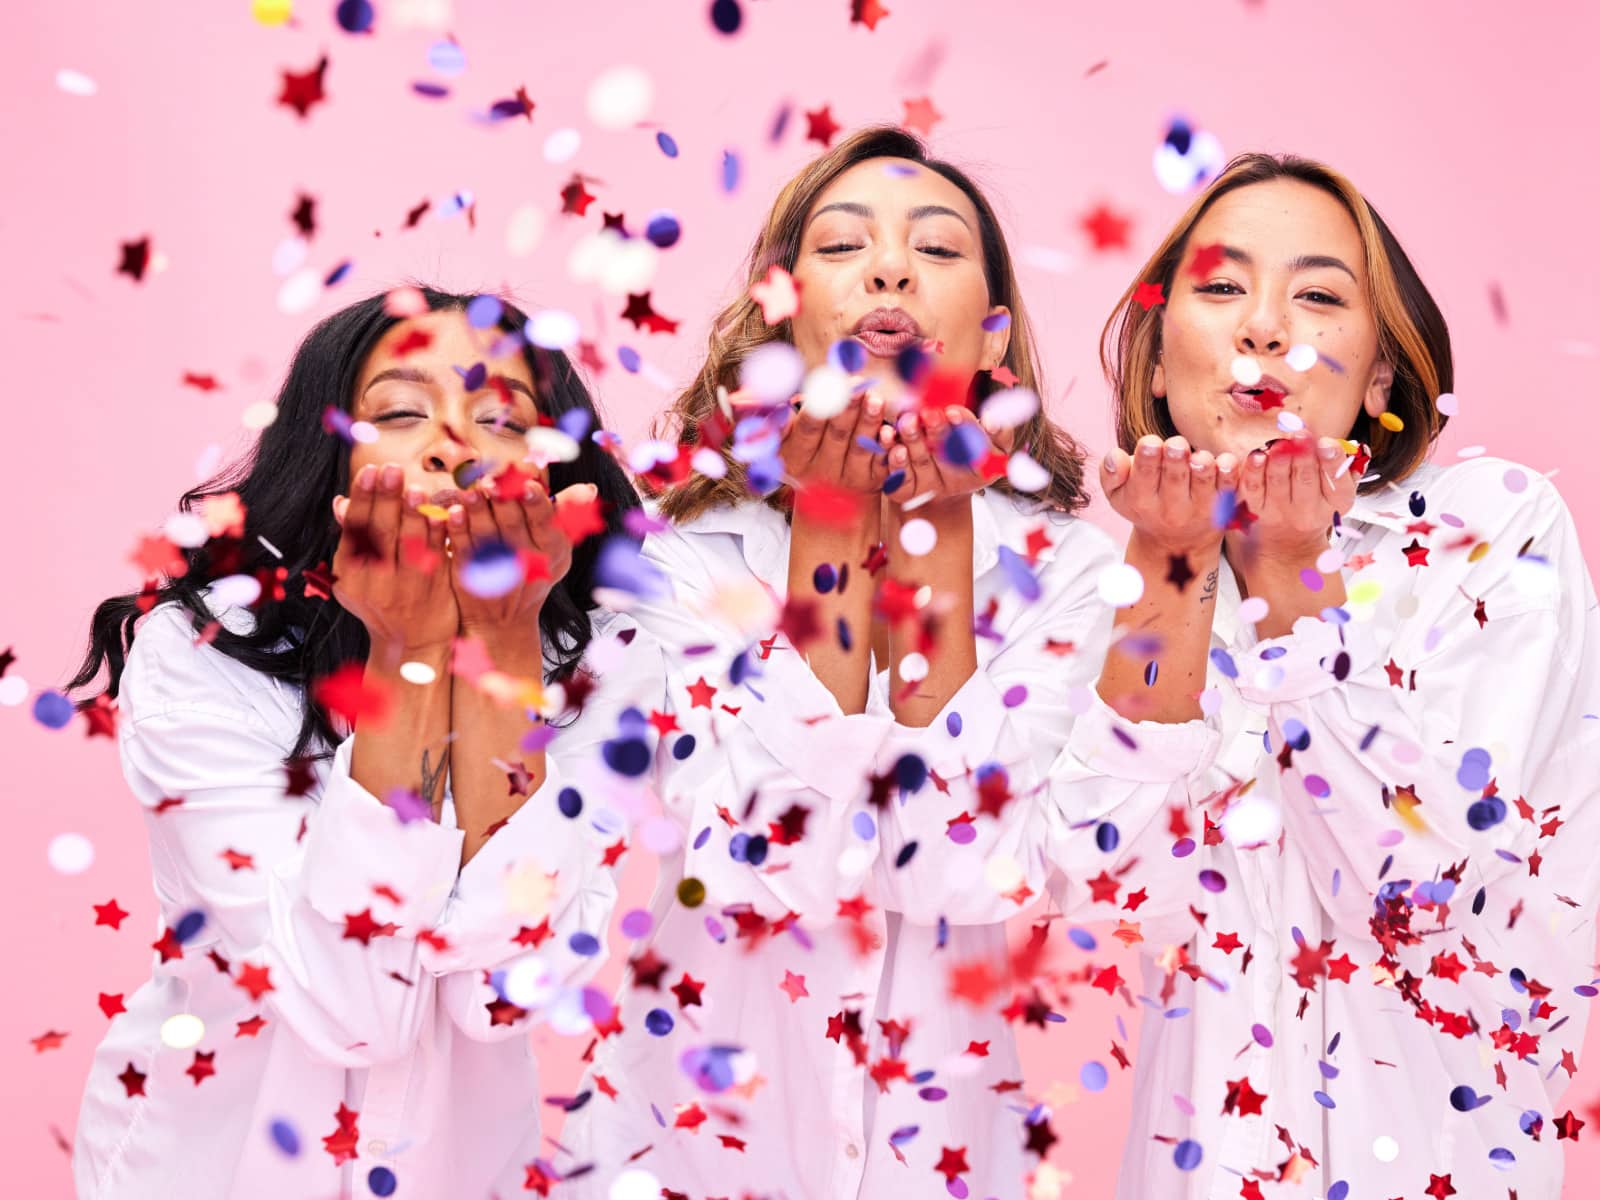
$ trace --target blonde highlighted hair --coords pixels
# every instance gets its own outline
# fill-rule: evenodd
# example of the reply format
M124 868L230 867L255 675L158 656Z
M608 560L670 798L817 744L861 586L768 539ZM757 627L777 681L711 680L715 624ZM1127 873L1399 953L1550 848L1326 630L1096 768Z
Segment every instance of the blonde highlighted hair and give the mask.
M930 157L922 140L892 125L860 129L805 166L780 192L748 256L746 290L718 314L710 332L706 357L697 375L668 411L658 435L674 437L680 445L696 444L701 426L718 412L717 388L736 389L741 364L756 347L778 340L793 341L789 320L769 327L748 289L765 278L773 264L793 271L808 217L819 195L847 169L872 158L908 159L944 177L966 195L977 212L990 305L1003 305L1011 312L1010 341L1003 363L1023 386L1044 397L1032 333L998 217L974 181L958 168ZM1067 433L1048 419L1042 408L1016 432L1015 447L1027 450L1049 473L1051 482L1041 498L1056 508L1071 512L1085 505L1082 449ZM735 505L753 500L743 466L723 450L727 471L721 479L696 474L660 494L661 511L674 522L685 522L718 505ZM767 504L786 510L789 489L782 487L767 497ZM1017 494L1003 478L993 486Z
M1364 248L1367 298L1377 318L1380 358L1394 368L1388 408L1403 421L1403 429L1392 433L1362 410L1347 437L1371 446L1373 457L1360 491L1369 492L1404 478L1426 460L1447 419L1436 407L1437 396L1453 389L1453 362L1448 328L1440 310L1389 227L1349 179L1320 162L1295 156L1252 153L1236 157L1196 200L1154 252L1119 301L1101 336L1101 362L1113 390L1117 442L1130 453L1140 437L1154 433L1166 439L1177 434L1165 399L1152 395L1152 374L1161 350L1161 305L1147 309L1135 299L1141 285L1157 283L1168 297L1179 267L1186 258L1190 236L1209 208L1226 194L1249 185L1283 179L1296 180L1321 189L1340 201L1355 223Z

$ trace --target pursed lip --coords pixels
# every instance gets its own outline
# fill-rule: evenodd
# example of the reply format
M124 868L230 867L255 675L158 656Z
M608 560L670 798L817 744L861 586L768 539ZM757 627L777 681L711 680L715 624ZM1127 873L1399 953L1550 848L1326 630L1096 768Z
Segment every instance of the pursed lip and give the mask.
M918 322L903 309L885 306L868 312L853 327L852 334L874 357L894 357L909 347L924 341L923 332Z
M1256 384L1250 387L1236 382L1226 392L1240 408L1249 412L1264 412L1266 408L1261 399L1263 394L1271 393L1277 397L1280 403L1289 393L1288 387L1275 376L1264 374Z
M460 490L453 488L438 490L428 496L426 502L447 509L462 500Z

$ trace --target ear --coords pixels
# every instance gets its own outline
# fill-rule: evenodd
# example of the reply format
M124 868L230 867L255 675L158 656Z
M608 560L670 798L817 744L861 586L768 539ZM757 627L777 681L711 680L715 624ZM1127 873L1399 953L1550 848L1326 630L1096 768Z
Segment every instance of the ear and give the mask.
M1165 378L1164 364L1158 359L1152 371L1151 382L1151 394L1158 398L1165 398L1167 390Z
M1394 375L1392 364L1380 360L1374 369L1372 378L1368 386L1364 402L1364 409L1369 416L1375 419L1388 409L1389 397Z
M994 371L1004 362L1009 345L1011 330L1009 309L1001 304L991 307L989 317L1004 316L1008 318L1003 327L992 331L985 331L983 346L980 359L980 369L986 371Z

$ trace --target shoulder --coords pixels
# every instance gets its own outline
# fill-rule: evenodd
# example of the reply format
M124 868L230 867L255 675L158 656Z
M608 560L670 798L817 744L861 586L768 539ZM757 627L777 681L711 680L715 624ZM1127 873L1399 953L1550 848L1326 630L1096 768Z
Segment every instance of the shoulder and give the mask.
M1505 459L1486 456L1445 465L1425 464L1390 492L1364 501L1380 510L1388 530L1385 541L1425 546L1433 583L1442 592L1467 594L1475 598L1490 598L1489 611L1502 614L1533 609L1565 608L1578 613L1593 604L1593 593L1572 514L1553 481L1533 469Z
M178 707L239 711L256 709L264 700L276 704L277 688L272 679L216 650L206 635L211 623L201 621L198 630L192 613L174 601L155 606L136 629L119 690L119 706L130 723ZM220 609L212 612L220 627L235 633L247 632L254 624L248 609Z

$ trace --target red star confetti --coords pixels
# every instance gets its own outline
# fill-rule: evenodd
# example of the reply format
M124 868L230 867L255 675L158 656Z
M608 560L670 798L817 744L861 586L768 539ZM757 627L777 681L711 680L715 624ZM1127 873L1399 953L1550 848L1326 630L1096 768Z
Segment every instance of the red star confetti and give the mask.
M795 974L785 968L783 981L779 984L779 988L787 995L792 1003L797 1002L800 997L809 996L804 976Z
M217 1073L214 1064L215 1052L205 1052L196 1050L193 1063L185 1071L193 1080L197 1088L204 1080Z
M136 282L141 282L149 265L151 250L151 239L147 236L132 242L120 243L120 259L115 273L127 275Z
M126 1098L145 1095L144 1085L147 1075L137 1070L134 1065L130 1062L122 1073L117 1077L125 1088Z
M363 664L351 662L340 667L332 674L314 682L312 690L315 701L352 726L365 719L373 726L381 726L388 716L391 708L392 698L387 688L381 684L366 682Z
M236 985L247 993L253 1002L259 1002L262 996L275 989L270 979L270 966L241 963L235 981Z
M326 1150L333 1158L336 1166L355 1159L359 1140L358 1125L359 1112L350 1109L341 1102L336 1113L337 1128L334 1133L323 1138Z
M941 1147L941 1157L934 1170L946 1176L947 1186L955 1181L958 1176L971 1170L966 1160L966 1147L956 1148Z
M828 104L817 110L806 112L807 130L806 138L810 141L816 141L826 148L830 146L832 139L841 127L834 121Z
M1194 278L1202 280L1219 266L1225 257L1225 247L1219 243L1196 248L1187 267L1187 273Z
M640 294L629 294L626 306L620 317L633 323L636 329L644 329L650 333L674 333L679 323L658 314L653 310L650 291Z
M943 118L928 97L922 97L917 99L904 101L905 116L902 122L902 126L924 138L930 136L934 125Z
M877 24L891 13L877 0L851 0L851 24L863 24L871 31L875 31Z
M311 70L297 73L286 70L282 71L282 88L277 103L292 108L300 118L304 119L315 105L325 100L324 83L329 61L325 54Z
M108 1019L125 1011L124 993L113 994L101 993L98 996L98 1004L102 1012Z
M391 936L398 930L394 924L380 924L374 920L370 907L358 913L345 914L343 938L357 940L364 946L369 945L372 938L376 936Z
M1080 225L1090 237L1092 247L1097 251L1123 250L1128 248L1131 228L1131 219L1118 213L1102 203L1080 220Z
M46 1051L60 1048L68 1034L64 1032L50 1031L29 1040L38 1054Z
M574 174L561 190L562 214L584 216L589 206L597 198L586 191L583 176Z
M1165 303L1165 298L1162 287L1159 283L1147 283L1141 282L1136 289L1134 300L1147 312L1155 306Z
M257 1014L244 1021L236 1022L236 1038L243 1037L255 1037L267 1023L266 1019Z
M96 914L95 925L99 926L104 925L116 930L120 929L120 922L130 914L121 909L117 901L114 899L104 904L93 905Z

